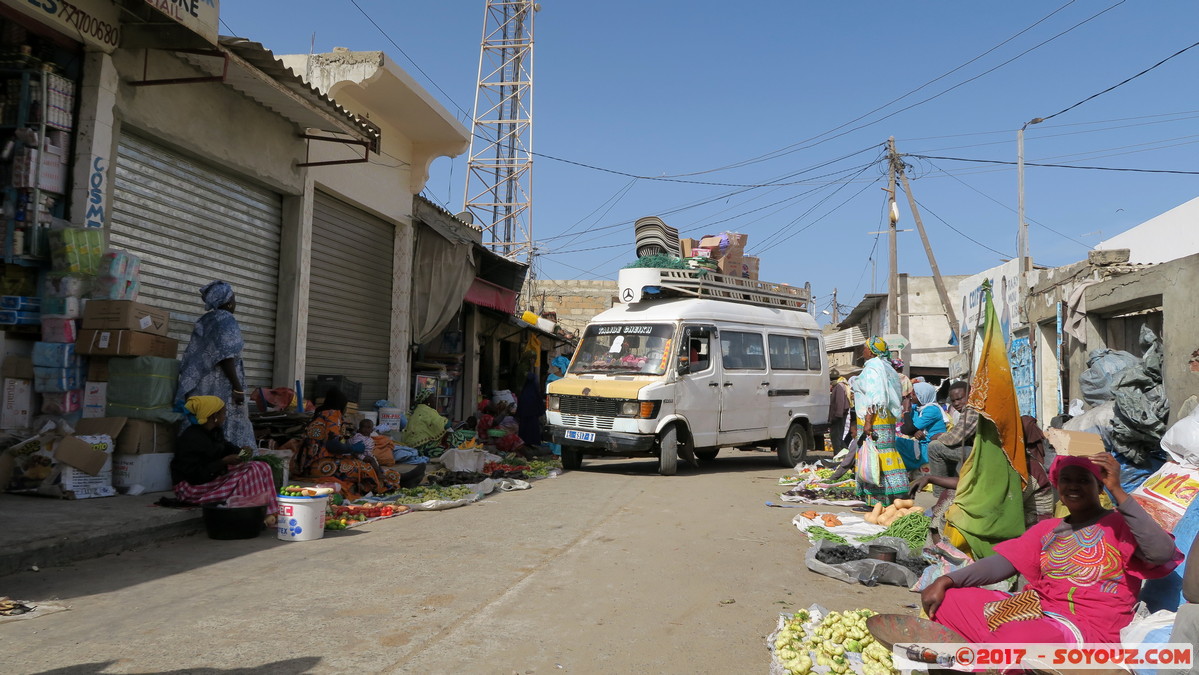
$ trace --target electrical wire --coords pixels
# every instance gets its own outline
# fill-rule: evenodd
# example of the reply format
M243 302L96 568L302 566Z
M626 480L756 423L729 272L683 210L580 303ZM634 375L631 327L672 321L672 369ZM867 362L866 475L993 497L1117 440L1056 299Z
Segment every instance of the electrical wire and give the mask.
M759 248L755 249L755 255L760 255L787 241L810 228L848 203L874 184L878 182L879 178L866 184L863 188L839 205L808 224L781 238L782 232L791 227L850 184L847 182L843 183L835 190L791 222L768 237ZM853 177L858 177L870 167L866 167Z
M370 15L360 6L356 0L348 0L383 36L401 54L423 75L430 84L435 88L469 120L472 116L460 105L425 72L416 61L411 58Z
M1113 126L1050 134L1039 134L1035 136L1038 140L1076 135L1102 132L1112 130L1168 123L1178 121L1185 121L1195 119L1199 119L1199 115L1186 116L1172 119ZM1005 140L935 148L915 151L926 154L941 151L1000 145L1007 145L1013 142L1010 138ZM1006 135L1014 132L1004 131Z
M1199 46L1199 42L1195 42L1165 58L1151 66L1120 82L1081 100L1076 103L1050 115L1040 118L1041 121L1046 121L1078 107L1094 99L1136 79L1159 67L1167 62L1196 47Z
M1199 171L1110 167L1028 162L1024 162L1025 166L1106 171L1190 175L1199 175ZM922 159L1005 165L1017 165L1019 162L1011 161L924 155L918 154L907 154L906 156Z
M989 200L1016 214L1017 210L955 176L934 163L928 162L935 168L942 173L960 183L964 186ZM1041 227L1067 240L1082 246L1090 250L1093 246L1080 241L1029 217L1025 214L1025 220Z
M228 24L223 17L219 17L219 21L229 32L231 36L237 36L237 33Z
M925 212L931 215L937 220L956 233L977 245L1001 256L1007 259L1013 259L1015 256L996 249L976 239L954 226L927 207L926 205L913 198L917 205Z

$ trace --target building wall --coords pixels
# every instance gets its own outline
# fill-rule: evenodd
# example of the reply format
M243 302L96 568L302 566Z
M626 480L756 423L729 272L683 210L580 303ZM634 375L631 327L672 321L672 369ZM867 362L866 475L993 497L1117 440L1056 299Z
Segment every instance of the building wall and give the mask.
M612 307L618 292L618 287L616 281L556 280L537 280L536 285L536 296L533 302L534 307L543 313L556 312L559 326L568 332L578 334L594 316Z
M934 282L934 277L918 277L900 274L899 279L899 308L901 328L899 332L909 340L911 346L904 355L911 367L924 368L948 368L949 359L957 354L957 347L948 345L951 329ZM943 276L943 281L946 287L952 307L957 311L961 304L961 298L956 289L959 284L967 276Z

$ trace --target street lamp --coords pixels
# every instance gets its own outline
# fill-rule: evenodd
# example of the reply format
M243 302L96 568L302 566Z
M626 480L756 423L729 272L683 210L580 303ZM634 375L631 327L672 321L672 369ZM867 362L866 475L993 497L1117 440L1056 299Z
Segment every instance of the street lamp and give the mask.
M1027 264L1029 253L1027 224L1024 215L1025 209L1024 192L1024 132L1027 127L1045 121L1040 117L1036 117L1024 124L1017 132L1017 139L1018 203L1018 254L1020 261L1021 280L1028 270Z

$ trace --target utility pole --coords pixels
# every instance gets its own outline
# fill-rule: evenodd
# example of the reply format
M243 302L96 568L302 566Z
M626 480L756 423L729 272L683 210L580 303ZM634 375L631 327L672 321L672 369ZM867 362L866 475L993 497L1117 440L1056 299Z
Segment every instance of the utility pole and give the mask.
M897 226L899 214L896 202L896 181L900 160L895 148L895 141L893 136L888 140L889 152L889 179L888 190L890 203L889 216L889 248L890 262L888 292L888 331L893 332L899 332L897 249Z
M924 247L929 262L935 285L952 332L958 332L958 326L956 316L928 238L908 179L901 161L898 170L898 174L906 194L908 203ZM891 147L894 151L894 143Z
M835 325L840 323L838 301L837 297L838 293L837 288L834 288L832 296L832 323Z
M1017 132L1017 161L1018 203L1017 207L1018 221L1018 239L1017 237L1021 289L1020 293L1023 298L1026 294L1027 277L1029 270L1030 254L1028 236L1028 227L1025 218L1025 189L1024 166L1024 132L1027 127L1042 122L1043 118L1037 117L1024 124Z

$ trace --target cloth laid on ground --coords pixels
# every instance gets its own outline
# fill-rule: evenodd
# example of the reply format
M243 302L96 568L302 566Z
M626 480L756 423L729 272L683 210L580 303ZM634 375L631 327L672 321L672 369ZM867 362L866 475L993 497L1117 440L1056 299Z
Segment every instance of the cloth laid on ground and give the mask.
M1023 429L1016 393L1000 323L996 314L989 284L984 284L985 306L982 352L967 405L979 411L978 427L972 451L964 462L953 504L948 508L947 517L950 543L978 559L991 555L995 544L1022 535L1025 530L1023 489L1029 474Z
M12 600L6 597L0 597L0 623L38 618L45 615L68 610L69 608L62 605L24 600L18 601Z
M876 535L886 530L884 526L868 523L861 517L855 515L841 514L835 514L842 521L842 525L830 527L826 527L820 517L813 519L806 518L801 514L797 514L792 521L799 531L809 537L813 541L818 541L809 534L809 530L813 527L821 527L835 534L844 538L852 545L863 543L860 538Z

